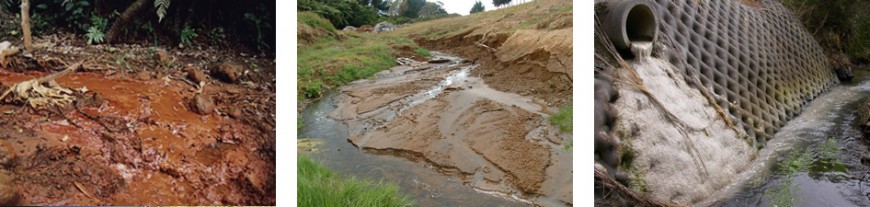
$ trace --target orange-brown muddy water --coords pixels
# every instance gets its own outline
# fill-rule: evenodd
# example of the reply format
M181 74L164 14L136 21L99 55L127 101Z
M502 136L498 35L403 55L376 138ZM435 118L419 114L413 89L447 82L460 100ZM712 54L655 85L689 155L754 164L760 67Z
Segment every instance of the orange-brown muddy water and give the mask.
M56 80L60 86L84 92L72 107L30 111L21 104L0 103L0 151L0 163L12 177L20 195L15 204L22 205L275 205L275 173L273 137L266 134L272 129L262 129L255 123L230 117L219 111L228 111L245 105L232 101L257 92L239 85L218 83L207 84L201 93L214 98L217 112L206 115L196 114L189 103L196 94L196 87L183 81L170 78L159 78L146 81L132 80L123 76L111 77L96 74L73 73ZM13 73L0 70L0 83L6 88L18 82L48 74L37 72Z

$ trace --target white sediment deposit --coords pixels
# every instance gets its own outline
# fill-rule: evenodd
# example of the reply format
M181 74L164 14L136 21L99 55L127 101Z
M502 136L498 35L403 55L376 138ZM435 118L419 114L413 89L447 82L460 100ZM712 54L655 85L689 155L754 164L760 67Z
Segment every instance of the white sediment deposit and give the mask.
M632 69L619 69L620 77L616 84L620 97L613 105L619 113L613 131L622 143L623 162L627 161L626 156L632 157L629 169L624 169L625 163L621 164L624 171L630 172L632 185L641 189L654 198L684 204L692 204L703 200L718 190L732 182L740 172L746 169L756 155L756 149L745 140L742 130L729 127L706 97L697 89L689 86L681 72L668 62L660 59L650 57L651 43L632 45L632 49L638 58L628 64ZM634 70L649 94L628 83L634 76L627 70Z

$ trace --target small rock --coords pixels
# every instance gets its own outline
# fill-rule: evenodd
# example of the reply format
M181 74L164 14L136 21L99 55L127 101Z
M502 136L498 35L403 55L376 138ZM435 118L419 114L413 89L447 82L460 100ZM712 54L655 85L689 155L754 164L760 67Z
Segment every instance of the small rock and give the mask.
M0 204L5 206L14 205L17 203L19 196L18 190L13 180L12 176L7 173L9 172L4 171L0 171Z
M155 56L159 62L163 65L168 65L170 64L172 59L170 54L167 51L163 50L158 50L155 52Z
M242 117L242 112L240 108L234 107L236 108L231 108L228 113L229 116L233 118L238 119Z
M193 102L192 104L195 112L200 114L202 115L206 115L210 114L214 112L214 106L215 108L213 101L210 96L208 96L203 94L199 94L194 97Z
M143 71L138 72L136 76L139 80L151 80L152 77L150 72L146 71L143 70Z
M201 71L203 70L195 69L197 68L191 66L187 66L185 70L186 70L187 74L188 74L187 77L195 83L198 84L201 82L207 81L206 75Z
M449 59L432 59L434 60L429 60L428 63L446 63L450 61Z
M228 62L223 62L219 64L213 74L215 77L223 81L231 83L236 83L239 78L239 72L243 70L243 66L238 64L227 61Z

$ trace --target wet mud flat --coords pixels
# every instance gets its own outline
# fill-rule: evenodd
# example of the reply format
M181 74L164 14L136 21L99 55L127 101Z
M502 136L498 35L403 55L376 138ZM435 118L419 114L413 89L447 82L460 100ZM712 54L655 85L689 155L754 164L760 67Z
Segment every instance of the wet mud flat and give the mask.
M433 59L440 59L444 61L430 63L411 61L375 75L375 78L357 81L340 88L335 99L336 109L323 114L346 125L348 132L347 140L367 153L389 155L424 163L433 170L459 180L477 191L529 204L549 206L563 206L572 204L571 152L563 149L561 145L571 137L546 121L547 111L554 110L531 98L491 89L480 78L468 76L478 65L444 53L434 53Z
M12 178L0 185L14 190L1 192L15 194L4 205L267 205L275 205L274 124L257 123L255 105L275 97L239 84L209 83L200 90L187 81L167 76L144 80L123 75L109 75L81 72L67 75L56 80L56 84L74 91L75 100L69 106L38 109L28 108L25 103L0 102L0 173ZM0 82L3 90L19 82L48 75L43 72L10 72L0 69ZM207 113L194 103L195 99L207 100Z

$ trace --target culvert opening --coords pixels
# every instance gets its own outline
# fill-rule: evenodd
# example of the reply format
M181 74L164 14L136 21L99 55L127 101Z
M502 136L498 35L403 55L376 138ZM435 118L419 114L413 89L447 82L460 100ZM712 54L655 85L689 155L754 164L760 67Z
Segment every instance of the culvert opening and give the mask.
M627 59L635 58L635 55L631 52L633 44L643 42L643 44L649 44L656 39L658 24L657 18L651 6L646 3L637 1L618 1L610 5L610 12L607 16L607 32L614 45L620 52L623 57Z
M638 4L631 9L628 14L626 18L625 27L626 34L628 38L629 42L649 42L653 41L657 28L657 24L655 21L655 16L650 8L642 4Z

